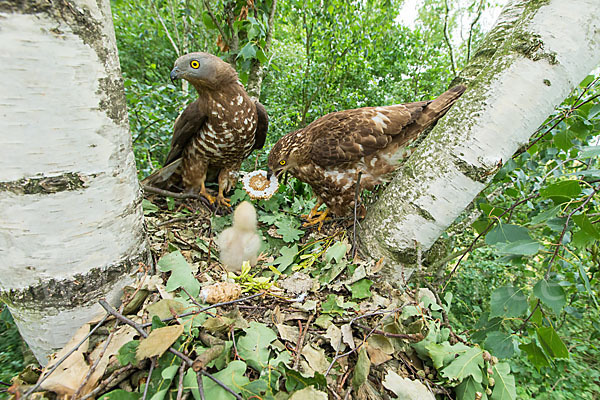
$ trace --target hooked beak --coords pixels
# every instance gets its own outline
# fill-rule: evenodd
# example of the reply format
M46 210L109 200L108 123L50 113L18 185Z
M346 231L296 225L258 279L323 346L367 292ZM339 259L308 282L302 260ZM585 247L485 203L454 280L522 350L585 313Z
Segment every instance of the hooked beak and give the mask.
M178 67L176 65L172 70L170 74L170 79L174 86L175 84L175 80L178 79L179 79L179 73L180 71Z
M270 179L273 174L270 168L267 167L266 177L268 181L269 179L270 181Z

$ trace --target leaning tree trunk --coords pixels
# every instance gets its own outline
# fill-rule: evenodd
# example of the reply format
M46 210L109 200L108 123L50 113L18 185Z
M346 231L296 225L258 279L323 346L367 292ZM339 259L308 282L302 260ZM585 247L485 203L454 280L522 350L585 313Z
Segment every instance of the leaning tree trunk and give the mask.
M140 262L149 263L149 255L143 223L140 193L130 139L125 101L110 10L109 1L64 0L51 2L36 0L4 0L0 5L0 88L0 139L0 280L1 298L8 306L22 335L42 365L47 362L46 356L66 343L77 328L102 309L95 303L103 297L117 304L122 287L131 282Z
M568 94L600 61L600 5L597 0L563 0L535 1L514 0L507 5L495 27L485 40L481 50L465 70L466 92L421 144L369 212L360 231L360 247L362 252L375 259L386 257L389 275L401 281L415 265L419 251L426 251L487 184L499 166L511 157L529 138L535 130Z

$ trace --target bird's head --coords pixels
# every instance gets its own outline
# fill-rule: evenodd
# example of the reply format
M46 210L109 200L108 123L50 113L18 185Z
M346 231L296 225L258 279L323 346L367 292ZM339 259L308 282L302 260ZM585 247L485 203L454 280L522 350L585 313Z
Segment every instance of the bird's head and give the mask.
M268 159L268 178L272 174L279 178L281 174L287 171L292 170L302 162L302 152L298 151L303 145L303 141L299 140L301 137L301 131L297 131L289 134L283 137L274 145L269 154Z
M177 79L184 79L190 82L196 89L205 88L215 89L222 85L237 81L237 74L233 68L227 63L215 56L204 52L194 52L182 56L177 59L171 72L170 77L173 82Z

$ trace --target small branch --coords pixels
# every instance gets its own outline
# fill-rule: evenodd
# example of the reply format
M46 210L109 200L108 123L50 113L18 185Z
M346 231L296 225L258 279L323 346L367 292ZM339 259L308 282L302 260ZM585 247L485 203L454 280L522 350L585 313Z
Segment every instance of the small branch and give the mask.
M294 362L293 367L295 370L298 366L298 365L302 348L304 342L310 325L314 316L315 315L311 314L308 319L304 329L300 326L300 335L298 343L296 347L296 353ZM300 325L300 320L299 323Z
M203 197L197 194L189 193L178 193L162 189L157 188L149 185L143 185L144 192L156 194L166 197L172 197L178 199L186 199L190 198L199 199Z
M448 1L444 0L445 11L444 20L443 32L444 36L444 40L449 50L449 54L451 63L451 67L454 77L458 76L457 75L456 68L454 57L454 52L450 40L448 32L448 20L450 11L449 10Z
M125 379L133 372L134 366L130 364L113 372L108 378L103 381L92 391L79 399L80 400L86 400L90 398L94 397L99 393L107 389L114 387Z
M372 333L390 338L395 338L407 340L413 342L417 342L421 341L425 338L422 333L410 334L399 334L387 332L376 329ZM373 329L369 327L358 323L354 324L359 328L366 330Z
M475 26L479 20L482 14L482 12L484 0L480 0L479 6L477 12L477 14L470 26L469 35L467 43L467 54L465 64L466 62L467 64L470 59L470 55L472 43L472 39L473 31Z
M144 331L143 327L135 322L124 316L115 310L103 299L98 302L107 312L122 322L133 327L139 334L145 338L148 338L148 333ZM212 380L234 396L237 400L242 400L244 399L218 379L207 372L203 370L198 372ZM170 346L167 350L168 351L181 359L191 368L193 364L193 360L189 357L181 352Z
M144 389L142 400L146 400L148 391L148 389L151 379L152 375L155 365L155 360L153 356L150 360L152 362L151 363L148 375Z
M509 213L517 206L539 196L539 192L531 195L516 202L508 209L499 216L494 219L471 243L465 252L461 256L456 264L446 279L441 291L443 293L449 282L458 268L461 262L468 253L473 250L476 243L479 239L487 234L500 218Z
M178 57L181 55L178 47L172 38L168 29L160 13L156 7L155 2L151 2L152 6L152 8L155 12L165 32L167 37L175 51Z
M70 356L85 342L86 342L91 335L99 328L101 327L108 318L109 314L106 314L82 340L72 349L59 360L55 363L53 367L42 377L38 381L34 386L25 393L23 398L26 398L39 388L44 381Z
M178 318L182 318L187 316L199 314L213 308L245 301L265 294L261 292L253 295L226 302L218 303L205 307L201 309L179 315ZM167 322L172 321L175 317L169 317L161 320L163 322ZM149 323L141 324L140 327L145 328L152 325L150 321Z
M583 209L587 204L594 196L600 189L600 185L593 190L593 191L585 200L581 205L576 208L570 213L568 214L562 231L559 237L553 253L550 260L549 259L547 270L544 277L545 280L548 280L554 262L559 251L562 246L562 241L566 232L568 228L571 217L577 212Z
M230 42L222 29L220 24L219 22L212 11L212 10L208 1L209 0L203 0L203 5L204 3L205 8L214 24L217 28L223 40L227 45L227 46L231 48Z
M356 258L356 253L357 249L356 244L356 234L357 216L358 200L360 192L360 184L362 173L360 170L357 177L357 181L355 186L354 207L353 233L352 250L351 249L352 259Z

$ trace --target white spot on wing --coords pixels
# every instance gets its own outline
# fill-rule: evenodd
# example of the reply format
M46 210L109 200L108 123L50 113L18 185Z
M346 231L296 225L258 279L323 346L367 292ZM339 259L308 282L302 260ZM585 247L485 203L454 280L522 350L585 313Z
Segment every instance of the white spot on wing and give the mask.
M372 119L379 128L383 130L384 129L388 126L387 125L386 121L389 122L389 118L379 112L372 118Z

